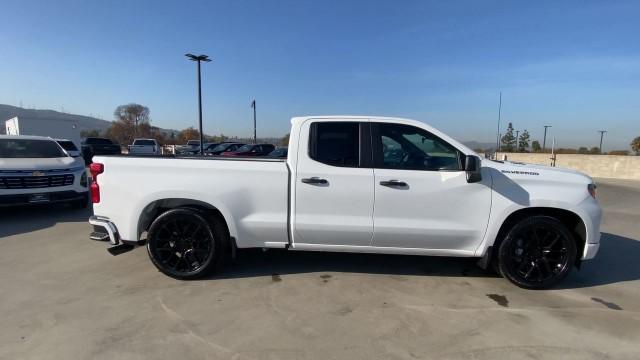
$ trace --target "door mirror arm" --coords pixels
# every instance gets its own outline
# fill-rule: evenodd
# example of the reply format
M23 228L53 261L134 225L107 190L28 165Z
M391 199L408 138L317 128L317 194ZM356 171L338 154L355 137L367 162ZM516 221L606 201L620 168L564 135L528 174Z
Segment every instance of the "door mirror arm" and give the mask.
M482 181L481 168L481 161L479 157L471 155L467 155L465 159L464 169L466 173L467 181L469 183L473 183Z

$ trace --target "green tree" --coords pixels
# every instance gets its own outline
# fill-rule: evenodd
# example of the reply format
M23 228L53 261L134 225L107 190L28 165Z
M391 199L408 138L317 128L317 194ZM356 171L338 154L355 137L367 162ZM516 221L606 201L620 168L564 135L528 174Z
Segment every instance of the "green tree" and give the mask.
M636 155L640 155L640 136L639 136L634 139L633 140L630 145L632 149L636 154Z
M589 153L589 149L586 147L580 147L577 152L579 153L577 154L587 154Z
M529 146L530 135L526 129L525 129L521 135L519 136L518 143L518 152L524 152L528 150Z
M534 140L533 142L532 140L532 151L535 152L541 152L542 149L539 141L538 140Z
M600 148L598 147L592 147L589 151L590 154L600 154Z
M515 139L513 126L511 122L508 125L507 130L505 134L501 139L502 147L502 151L509 152L513 152L515 148L516 143L516 139Z

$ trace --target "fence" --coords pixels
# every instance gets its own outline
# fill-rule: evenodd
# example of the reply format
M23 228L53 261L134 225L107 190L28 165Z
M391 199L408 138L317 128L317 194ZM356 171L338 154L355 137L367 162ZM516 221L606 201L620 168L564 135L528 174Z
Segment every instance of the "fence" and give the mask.
M593 177L611 178L640 180L640 156L604 155L561 154L556 154L555 166L573 169L583 172ZM507 160L526 163L547 165L551 165L552 161L551 159L552 155L547 153L503 153L501 152L497 154L497 159L502 159L504 154L507 156Z

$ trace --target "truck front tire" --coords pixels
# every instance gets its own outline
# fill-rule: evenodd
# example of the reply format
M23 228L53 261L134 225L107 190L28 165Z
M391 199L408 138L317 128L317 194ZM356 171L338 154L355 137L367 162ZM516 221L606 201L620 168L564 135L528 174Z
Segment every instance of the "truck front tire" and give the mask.
M546 289L556 284L567 276L575 263L577 252L575 239L565 225L556 219L548 216L531 216L520 221L511 228L499 246L497 266L500 274L519 287L530 289Z
M226 255L225 244L229 242L229 237L220 221L196 210L185 208L179 208L165 211L152 222L147 234L147 251L152 262L161 272L176 279L187 280L200 278L210 273L221 265Z

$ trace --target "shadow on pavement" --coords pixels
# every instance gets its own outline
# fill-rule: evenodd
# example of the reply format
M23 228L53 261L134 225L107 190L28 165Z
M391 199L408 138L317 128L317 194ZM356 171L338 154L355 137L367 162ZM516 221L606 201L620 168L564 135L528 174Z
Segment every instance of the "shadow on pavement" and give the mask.
M58 223L69 222L86 222L93 212L91 206L85 209L74 209L67 205L63 204L16 207L0 208L0 240L9 236L27 233L51 227Z
M640 259L640 241L622 236L602 232L600 249L595 259L583 262L582 267L579 271L576 271L560 284L560 288L577 288L597 286L629 281L640 280L640 266L638 266L638 259Z
M237 259L226 267L219 273L208 278L212 280L223 279L294 274L318 272L339 272L375 274L432 276L465 277L491 277L496 276L476 266L477 258L454 258L396 255L349 253L345 253L294 251L271 249L265 252L254 249L239 250Z
M492 271L485 271L476 266L477 259L471 258L411 256L395 255L342 253L288 251L271 249L265 252L255 249L239 251L237 259L220 273L209 278L210 280L320 272L343 272L377 274L458 277L497 277ZM637 261L640 257L640 241L608 233L603 233L599 252L595 259L583 262L581 270L574 269L568 278L561 282L557 288L570 289L612 284L627 281L640 280L640 269L637 265Z

